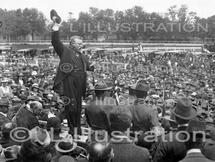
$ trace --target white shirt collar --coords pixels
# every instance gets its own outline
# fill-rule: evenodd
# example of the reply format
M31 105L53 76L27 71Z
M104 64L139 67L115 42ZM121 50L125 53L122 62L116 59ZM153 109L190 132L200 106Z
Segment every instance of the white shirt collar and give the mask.
M193 153L201 153L201 150L199 149L190 149L187 153L187 155Z

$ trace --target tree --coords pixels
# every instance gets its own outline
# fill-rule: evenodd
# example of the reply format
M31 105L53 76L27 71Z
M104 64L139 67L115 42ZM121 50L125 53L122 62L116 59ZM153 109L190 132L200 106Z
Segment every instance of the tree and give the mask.
M35 33L36 35L39 34L43 34L45 32L46 20L44 15L36 9L35 8L29 9L27 8L23 10L23 14L24 20L30 27L32 38L33 40L34 38Z
M7 37L7 38L9 41L15 37L16 35L15 31L16 29L16 16L14 11L6 11L4 15L3 22L3 32Z
M90 37L92 33L88 30L91 29L92 29L93 25L94 27L93 22L93 14L92 14L85 12L80 12L79 15L79 17L77 21L78 27L79 28L77 28L81 36L84 36L82 37L86 38ZM88 28L89 26L90 28Z
M214 15L210 17L209 16L207 20L208 26L208 31L207 36L210 38L215 38L215 24L214 26L215 22L215 15Z
M16 23L14 33L16 33L17 36L21 36L24 37L30 33L31 32L31 28L30 26L24 18L22 13L21 9L17 9L19 10L16 10L15 15L16 13L16 18L15 25Z
M188 7L185 5L181 5L181 6L178 11L177 15L178 15L179 22L184 23L186 22L187 18Z
M170 21L175 22L177 19L177 15L178 11L177 10L177 6L175 5L173 6L172 6L168 9L168 13L170 20Z

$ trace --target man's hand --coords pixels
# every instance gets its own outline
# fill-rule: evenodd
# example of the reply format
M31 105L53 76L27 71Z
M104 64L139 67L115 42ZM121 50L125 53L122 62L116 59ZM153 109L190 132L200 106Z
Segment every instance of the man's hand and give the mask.
M59 24L61 23L61 18L53 8L50 13L50 17L53 22Z
M50 17L53 22L54 23L52 27L52 31L59 31L61 20L60 16L59 16L55 10L51 10L50 15Z
M52 31L59 31L59 29L61 25L56 23L54 23L52 27Z

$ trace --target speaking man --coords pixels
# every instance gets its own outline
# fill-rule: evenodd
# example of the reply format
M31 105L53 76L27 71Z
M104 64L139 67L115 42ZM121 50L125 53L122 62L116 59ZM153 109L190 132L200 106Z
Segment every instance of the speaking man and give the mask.
M53 89L61 96L64 101L65 105L65 113L64 111L65 116L68 121L68 125L70 129L69 133L74 134L74 128L77 128L79 134L81 133L80 126L81 113L82 105L82 97L85 97L86 87L86 76L87 78L86 70L93 70L93 68L88 61L86 56L82 54L80 50L83 46L83 39L79 36L72 36L70 39L70 43L68 47L64 45L60 40L59 34L59 30L61 19L55 10L52 10L50 13L51 18L54 23L52 30L53 30L52 35L52 44L54 48L60 59L60 61L55 80Z

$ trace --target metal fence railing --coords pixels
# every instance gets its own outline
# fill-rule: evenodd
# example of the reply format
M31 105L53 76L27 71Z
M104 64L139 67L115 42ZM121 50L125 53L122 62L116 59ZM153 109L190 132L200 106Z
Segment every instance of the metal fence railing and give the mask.
M93 40L84 40L84 43L130 43L128 44L133 43L141 43L139 42L146 43L171 43L186 44L184 43L191 44L195 43L197 44L201 44L206 42L208 41L193 40L195 41L185 41L169 40L162 41L158 40L134 40L136 41L128 40L107 40L103 41ZM33 43L40 43L38 44L45 43L51 43L51 40L34 40L30 41L24 40L17 41L18 40L14 41L0 41L0 43L18 44ZM70 41L68 40L62 40L62 42L67 43Z

